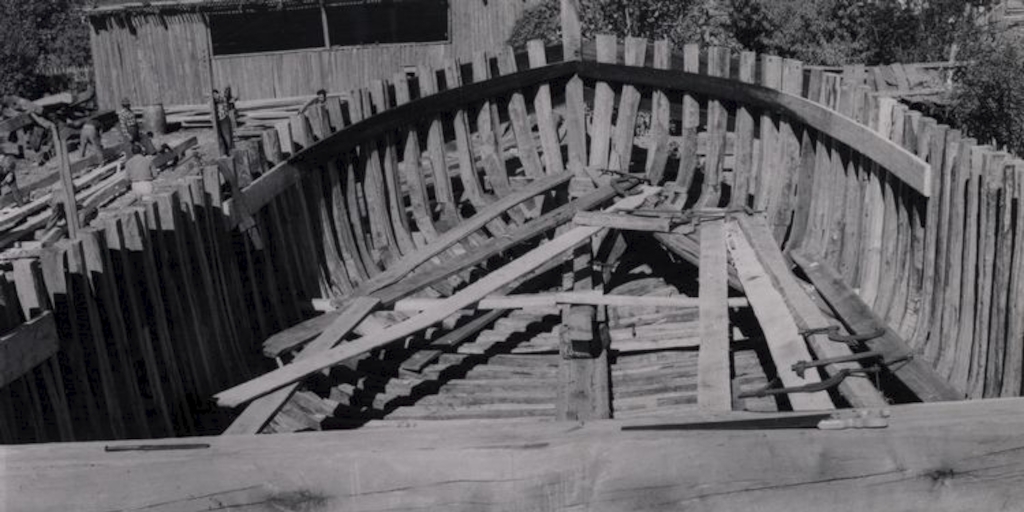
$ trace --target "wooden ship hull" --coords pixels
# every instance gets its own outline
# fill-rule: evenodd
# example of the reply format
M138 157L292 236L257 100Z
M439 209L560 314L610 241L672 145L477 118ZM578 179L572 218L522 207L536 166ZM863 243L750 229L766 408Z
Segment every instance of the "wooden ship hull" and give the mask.
M74 325L113 329L115 340L84 355L88 361L108 351L140 362L135 375L101 374L89 434L70 424L84 398L57 390L41 402L58 412L60 439L92 442L3 448L0 466L5 502L13 510L406 510L755 510L853 509L1013 510L1022 497L1015 431L1024 418L1019 398L1024 351L1024 302L1019 299L1024 233L1018 201L1024 164L833 74L803 70L801 62L692 45L673 55L667 43L599 36L593 47L527 47L380 82L295 116L263 134L262 149L211 169L142 211L108 213L104 249L137 251L142 297L124 299L146 309L167 303L164 331L150 334L139 311L123 334L105 318L116 310L116 283L63 292L96 314ZM217 414L210 398L232 415L216 435L183 419L195 411ZM17 283L22 308L35 295L43 311L56 286L26 278ZM46 363L26 386L49 386L54 371L78 372L73 363ZM203 247L192 267L183 252L151 262L157 242L168 248ZM57 257L70 276L83 245L70 244ZM139 409L121 426L104 412L130 403ZM171 296L175 278L203 286ZM132 391L117 386L136 379L144 387ZM87 497L77 493L84 486L104 489ZM40 270L18 259L30 278ZM155 362L180 365L175 375ZM130 391L143 402L120 401Z

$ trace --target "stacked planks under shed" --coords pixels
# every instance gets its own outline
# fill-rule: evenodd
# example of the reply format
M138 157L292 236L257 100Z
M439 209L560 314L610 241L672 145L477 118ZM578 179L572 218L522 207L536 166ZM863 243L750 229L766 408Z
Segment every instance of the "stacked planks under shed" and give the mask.
M591 394L585 406L599 417L666 410L818 409L881 406L888 402L1020 394L1023 364L1020 316L1020 162L833 75L770 56L690 45L673 54L667 44L603 37L579 59L562 60L536 42L520 55L511 49L380 82L281 121L261 139L262 152L242 151L139 208L103 213L98 257L89 239L60 244L37 263L30 258L12 268L12 325L52 308L62 346L51 362L26 363L5 390L5 407L39 411L38 418L5 419L7 432L45 423L25 440L163 436L207 432L192 419L214 393L222 406L250 403L226 432L247 433L351 426L425 407L497 396L462 391L512 366L535 360L524 380L546 382L549 364L598 369L557 373L551 385L520 393L520 410L563 418L576 414L564 397L533 407L571 384ZM623 254L654 249L674 270L657 274L681 295L675 306L684 316L639 321L619 313ZM885 335L849 348L812 329L831 326L859 335L886 328ZM858 355L870 349L884 354L877 378L863 379ZM779 398L762 387L776 377L787 389L810 385L816 391ZM224 392L274 364L253 360L261 345L282 367ZM792 364L838 358L814 370L796 376ZM633 212L579 215L613 203ZM394 311L404 299L422 300L425 309ZM535 316L518 300L562 315ZM334 309L316 317L312 305L326 302Z

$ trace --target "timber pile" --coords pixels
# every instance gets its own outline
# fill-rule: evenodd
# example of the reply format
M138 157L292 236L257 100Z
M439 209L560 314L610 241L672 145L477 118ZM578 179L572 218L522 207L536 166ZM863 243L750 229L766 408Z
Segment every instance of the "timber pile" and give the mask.
M71 171L78 176L73 180L80 221L84 225L97 215L100 209L128 191L130 183L124 169L124 156L89 170L88 165L94 163L93 159L82 160L73 165ZM0 250L10 247L20 240L33 237L37 231L45 227L52 216L53 192L46 192L25 205L0 211ZM184 156L187 150L195 146L198 141L193 137L156 156L153 162L154 167L159 169L168 165L176 165ZM64 227L56 227L39 237L48 243L62 237L64 232ZM0 253L0 260L4 255Z

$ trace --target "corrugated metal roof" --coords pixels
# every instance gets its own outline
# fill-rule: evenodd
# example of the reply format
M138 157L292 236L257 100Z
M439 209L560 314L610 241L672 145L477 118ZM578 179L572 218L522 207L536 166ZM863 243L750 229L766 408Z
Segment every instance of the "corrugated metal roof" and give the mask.
M89 14L98 15L122 12L156 12L179 11L228 10L255 7L282 8L309 7L320 5L321 0L87 0L83 9ZM401 3L408 0L322 0L325 5L346 5L372 3Z
M142 0L88 0L84 8L87 13L97 15L124 12L155 12L178 11L226 10L250 7L293 7L316 6L320 4L320 0L154 0L150 1Z

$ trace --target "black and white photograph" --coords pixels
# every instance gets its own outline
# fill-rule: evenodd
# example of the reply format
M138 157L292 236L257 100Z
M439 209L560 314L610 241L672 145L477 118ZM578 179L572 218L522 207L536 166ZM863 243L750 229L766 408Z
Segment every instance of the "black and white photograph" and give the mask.
M1024 512L1024 0L0 0L0 512L360 512L413 511Z

